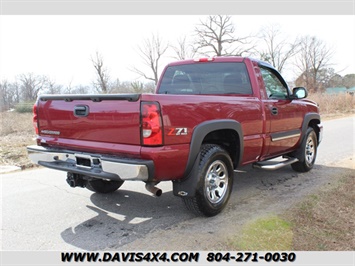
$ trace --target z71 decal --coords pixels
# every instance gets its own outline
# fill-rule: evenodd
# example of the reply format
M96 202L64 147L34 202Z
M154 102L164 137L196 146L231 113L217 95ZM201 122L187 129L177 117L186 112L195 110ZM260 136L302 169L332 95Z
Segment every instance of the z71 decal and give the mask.
M187 135L187 128L171 128L168 133L169 136L180 136Z

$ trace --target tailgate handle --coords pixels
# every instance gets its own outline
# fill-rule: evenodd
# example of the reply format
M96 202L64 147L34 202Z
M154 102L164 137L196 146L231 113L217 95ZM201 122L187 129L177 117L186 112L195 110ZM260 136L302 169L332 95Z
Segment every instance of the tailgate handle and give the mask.
M78 105L74 107L74 116L79 117L84 117L88 116L89 112L89 106L83 105Z

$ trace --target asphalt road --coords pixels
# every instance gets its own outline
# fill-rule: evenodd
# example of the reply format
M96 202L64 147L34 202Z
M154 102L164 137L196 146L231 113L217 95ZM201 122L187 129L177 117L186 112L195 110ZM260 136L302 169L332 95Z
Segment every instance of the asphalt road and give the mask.
M9 173L1 175L2 205L1 238L2 250L106 250L141 247L138 243L144 244L143 238L156 233L189 226L203 233L213 234L213 229L208 229L210 221L219 223L237 213L241 217L246 217L253 210L257 213L266 208L260 204L260 197L273 203L268 205L280 206L294 197L306 194L315 182L322 181L321 176L333 169L337 169L337 163L345 159L354 157L354 117L324 121L324 137L319 150L317 164L311 172L306 174L296 174L288 167L272 172L267 172L246 167L236 174L234 188L228 208L216 218L200 218L188 212L179 198L173 196L170 182L158 184L164 194L159 198L152 197L145 189L143 183L137 182L127 182L115 193L107 195L100 195L81 188L71 188L66 184L66 173L47 169L39 169ZM150 242L147 251L163 247L164 243L157 244ZM201 247L207 247L201 242ZM205 227L199 226L202 222ZM186 235L192 234L190 230ZM191 242L190 245L197 245Z

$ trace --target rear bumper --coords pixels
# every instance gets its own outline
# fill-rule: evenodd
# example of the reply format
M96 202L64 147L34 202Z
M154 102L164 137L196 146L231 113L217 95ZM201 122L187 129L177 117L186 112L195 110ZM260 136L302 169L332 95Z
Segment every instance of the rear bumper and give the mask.
M79 174L103 179L124 181L129 180L150 181L154 176L154 165L153 161L136 159L111 157L94 154L76 152L68 150L60 150L33 145L27 147L28 155L33 162L42 166L57 170Z

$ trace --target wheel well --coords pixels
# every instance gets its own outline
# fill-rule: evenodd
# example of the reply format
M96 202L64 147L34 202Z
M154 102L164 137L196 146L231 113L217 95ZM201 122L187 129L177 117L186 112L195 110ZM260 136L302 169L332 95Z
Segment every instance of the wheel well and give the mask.
M238 134L235 130L229 129L225 129L221 130L218 130L208 133L205 137L202 143L205 144L215 144L219 145L225 149L229 154L233 163L233 167L235 168L239 165L238 164L240 157L240 138Z
M320 137L319 135L320 131L318 126L316 125L320 124L320 121L315 119L314 119L310 121L308 125L308 127L312 127L314 130L316 134L318 143L319 143L319 137Z

